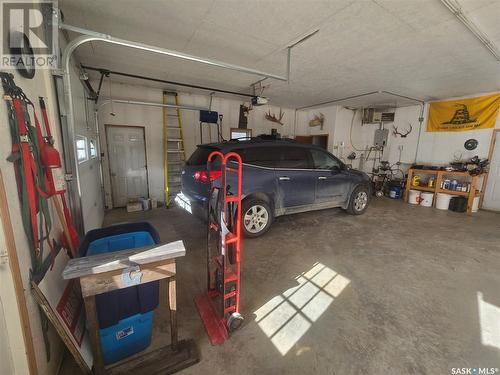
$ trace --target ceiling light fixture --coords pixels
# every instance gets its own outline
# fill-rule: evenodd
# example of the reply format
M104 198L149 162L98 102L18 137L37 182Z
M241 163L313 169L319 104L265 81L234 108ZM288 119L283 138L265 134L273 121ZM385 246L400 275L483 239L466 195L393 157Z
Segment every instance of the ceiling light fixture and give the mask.
M461 5L455 0L441 0L442 3L460 20L489 51L496 59L496 60L500 61L500 52L498 48L478 26L466 15L462 9Z

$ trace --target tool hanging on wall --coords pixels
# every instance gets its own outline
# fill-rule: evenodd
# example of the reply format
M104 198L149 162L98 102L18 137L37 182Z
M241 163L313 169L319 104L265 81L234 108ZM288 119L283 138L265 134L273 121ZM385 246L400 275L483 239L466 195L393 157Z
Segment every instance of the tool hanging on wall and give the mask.
M36 129L31 125L28 110L28 105L32 105L31 101L27 98L22 89L16 86L11 73L0 73L9 115L9 122L12 140L12 152L8 158L14 165L18 190L22 213L23 225L31 251L32 268L33 272L38 272L43 262L43 247L45 238L43 233L44 229L47 237L51 226L51 220L48 208L45 181L40 161L40 147Z
M45 102L43 97L39 97L39 103L41 110L46 134L43 138L43 146L41 149L41 158L45 168L44 168L47 179L47 192L51 197L61 224L63 227L63 237L60 239L63 246L70 249L73 257L77 256L77 250L80 242L78 233L73 223L69 209L67 205L65 196L66 186L60 154L54 146L54 140L51 133Z
M165 197L165 205L167 209L175 197L180 191L181 185L181 173L186 159L183 133L181 112L179 108L179 98L177 92L163 91L163 104L171 104L177 106L176 108L163 107L163 136L164 158L164 175ZM171 124L169 119L172 119Z
M221 344L228 339L230 333L241 326L243 319L240 313L240 283L241 239L242 161L238 154L231 152L224 155L217 151L211 153L208 158L208 179L212 182L220 179L220 186L211 186L208 214L207 269L207 293L196 297L195 302L208 334L210 340L213 345ZM212 170L212 164L220 165L220 170ZM228 182L237 186L233 190Z
M21 214L23 225L29 248L31 261L30 279L40 280L53 263L54 258L60 248L58 244L49 238L52 223L48 206L47 181L47 176L42 165L41 150L43 143L40 127L33 103L27 97L21 88L16 85L13 79L13 74L0 72L0 76L8 111L9 126L12 140L12 151L7 160L13 163L21 209ZM44 313L39 308L43 339L45 344L46 360L50 361L50 342L48 336L48 321ZM31 125L28 106L32 106L36 128ZM50 255L44 260L44 245L46 241L50 249Z

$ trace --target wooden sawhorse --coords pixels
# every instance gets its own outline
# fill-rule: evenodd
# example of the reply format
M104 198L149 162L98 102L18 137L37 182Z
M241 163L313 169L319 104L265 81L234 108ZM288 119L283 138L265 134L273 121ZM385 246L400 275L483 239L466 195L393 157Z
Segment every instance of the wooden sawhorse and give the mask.
M196 346L192 340L178 341L176 310L176 258L185 255L185 249L181 240L167 244L163 244L152 247L126 250L73 259L69 261L63 272L63 279L79 279L84 302L93 357L93 371L96 375L107 374L123 374L128 373L153 375L157 373L170 374L199 362L199 356ZM104 366L101 348L95 296L107 292L150 282L160 280L160 293L163 292L168 300L168 305L170 325L170 344L165 344L158 348L149 348L137 354L109 366Z

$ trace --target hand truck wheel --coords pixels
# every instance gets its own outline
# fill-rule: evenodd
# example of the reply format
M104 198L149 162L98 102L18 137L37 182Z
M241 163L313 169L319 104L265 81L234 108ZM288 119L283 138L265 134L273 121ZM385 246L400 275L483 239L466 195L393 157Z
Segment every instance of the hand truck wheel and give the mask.
M244 320L241 314L237 312L233 312L229 317L227 321L227 327L229 332L232 332L240 328Z

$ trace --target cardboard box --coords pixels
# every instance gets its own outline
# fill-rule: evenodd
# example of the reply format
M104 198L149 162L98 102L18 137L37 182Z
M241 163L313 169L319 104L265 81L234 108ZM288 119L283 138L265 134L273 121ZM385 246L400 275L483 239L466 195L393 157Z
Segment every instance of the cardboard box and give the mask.
M143 206L141 202L129 202L127 205L127 212L134 212L141 211L143 210Z

